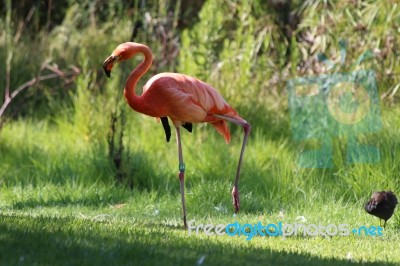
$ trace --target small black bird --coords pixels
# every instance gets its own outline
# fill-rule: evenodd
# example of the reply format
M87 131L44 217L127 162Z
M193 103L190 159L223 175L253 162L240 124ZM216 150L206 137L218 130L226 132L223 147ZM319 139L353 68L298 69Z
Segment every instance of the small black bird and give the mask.
M371 199L366 203L365 208L366 212L379 218L379 219L383 219L385 222L383 227L385 227L386 223L387 220L390 219L398 202L398 201L395 195L392 191L382 191L378 192L374 192L372 195Z

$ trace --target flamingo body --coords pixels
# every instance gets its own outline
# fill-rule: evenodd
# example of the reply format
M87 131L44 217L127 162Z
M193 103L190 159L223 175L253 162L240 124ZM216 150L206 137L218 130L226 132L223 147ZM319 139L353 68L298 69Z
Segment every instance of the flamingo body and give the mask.
M112 69L115 64L128 59L139 53L144 54L144 60L132 71L127 80L124 90L124 95L127 102L133 110L146 115L161 119L166 135L168 142L171 134L167 116L171 119L176 129L179 164L179 175L181 194L184 226L187 228L184 186L184 175L185 169L181 144L180 127L182 126L191 132L192 128L192 123L200 123L205 122L209 123L224 137L226 142L230 142L230 133L226 121L234 123L243 127L244 131L244 137L234 184L232 192L233 203L236 214L239 210L239 195L238 184L243 156L248 137L252 128L249 123L238 115L238 113L226 102L216 89L202 81L186 75L177 73L161 73L154 76L146 83L140 96L136 95L135 88L138 81L148 70L151 66L153 57L150 49L146 46L142 44L132 42L128 42L119 45L108 58L104 61L103 66L105 73L109 78Z
M222 97L213 87L195 78L186 75L175 73L160 73L151 78L144 87L140 103L142 113L158 118L165 117L169 117L174 125L176 127L186 123L196 123L207 122L214 126L219 133L224 136L226 142L230 143L230 132L225 120L214 116L215 114L228 116L235 119L239 119L244 121L237 113ZM134 110L137 107L132 106Z

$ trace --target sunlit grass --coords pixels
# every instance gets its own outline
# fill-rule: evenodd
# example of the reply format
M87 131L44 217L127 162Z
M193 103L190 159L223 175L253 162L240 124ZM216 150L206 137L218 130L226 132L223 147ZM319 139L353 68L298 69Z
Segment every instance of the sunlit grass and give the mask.
M178 214L179 205L171 198L163 197L160 205L153 194L142 193L134 195L125 205L114 204L94 209L83 205L70 204L63 207L39 206L23 210L3 211L0 217L0 247L1 261L6 264L24 263L69 264L91 265L96 264L129 264L152 265L156 264L171 265L183 265L199 263L204 259L205 265L217 265L223 263L229 263L235 265L251 265L268 262L274 264L343 265L361 262L368 264L375 262L393 264L399 263L400 258L394 250L399 248L399 235L393 224L384 230L384 237L353 236L319 237L294 236L283 239L279 237L255 237L248 242L245 236L208 236L203 233L190 235L182 227ZM309 206L308 211L299 211L263 214L241 214L234 219L231 214L217 214L212 217L203 217L198 212L205 209L197 207L190 219L195 219L196 224L228 224L237 221L241 223L256 223L260 220L263 224L279 222L292 223L298 222L297 214L302 214L307 221L302 220L304 224L312 223L319 224L338 224L344 221L352 226L377 225L377 219L372 221L365 213L351 205L338 202L324 207L319 203Z

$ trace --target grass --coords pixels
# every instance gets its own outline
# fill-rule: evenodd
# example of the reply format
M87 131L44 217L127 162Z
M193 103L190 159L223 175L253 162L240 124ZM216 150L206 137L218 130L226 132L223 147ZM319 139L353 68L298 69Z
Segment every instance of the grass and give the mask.
M181 226L179 197L177 191L174 196L152 192L131 191L111 186L100 185L89 187L48 185L41 188L15 186L9 189L3 188L1 192L2 212L0 219L0 261L6 265L21 263L29 265L36 264L121 265L125 264L156 265L195 264L205 255L204 265L217 265L223 263L251 265L255 263L328 265L349 264L355 262L396 264L400 261L400 257L392 251L400 248L397 218L392 219L382 237L351 236L343 237L289 237L285 239L277 237L256 237L247 242L244 237L189 235ZM189 192L188 200L189 219L195 219L197 223L227 224L238 220L241 224L261 221L265 224L280 221L287 223L295 223L300 215L306 217L306 223L334 224L347 223L351 226L369 225L377 225L378 220L367 215L359 206L362 202L357 203L304 201L297 205L306 205L301 209L276 212L269 212L267 202L263 202L266 211L257 213L245 212L234 218L231 213L198 205L194 195ZM203 192L203 200L207 200L207 195Z
M232 264L237 265L248 265L267 262L273 265L281 264L316 265L350 265L355 261L362 261L368 265L385 262L396 265L392 258L393 250L399 248L398 237L393 230L389 230L392 236L381 239L371 239L364 237L330 238L290 238L283 240L279 238L258 238L248 241L241 237L222 237L198 235L188 236L187 232L179 228L170 220L162 220L162 222L144 222L139 219L115 218L106 215L84 216L26 215L19 213L8 213L1 216L0 221L1 233L1 259L3 264L50 264L69 265L73 264L120 265L126 264L139 265L196 265L204 258L204 265Z
M252 265L256 263L268 263L272 265L285 265L290 264L305 265L350 265L359 262L369 265L386 263L396 265L400 258L393 250L399 249L399 233L391 224L381 237L350 236L346 237L289 237L285 239L277 237L256 237L249 241L242 237L191 235L182 229L179 214L179 205L174 197L156 197L150 193L138 193L125 201L126 205L113 205L105 204L101 207L89 206L77 202L64 204L52 202L44 204L39 201L35 207L30 205L3 212L0 218L0 257L2 264L11 265L15 264L82 265L122 265L126 264L139 265L195 265L204 260L204 265L232 264L237 265ZM341 223L345 220L350 224L371 224L372 220L359 209L349 204L333 204L323 207L319 202L303 213L311 222L330 223ZM243 214L238 219L241 223L261 221L265 223L278 221L292 222L296 219L292 212L283 217L276 212L267 215ZM196 218L196 223L232 223L235 219L230 215L211 215L205 218L194 205L188 204L191 218ZM329 210L328 215L321 216L320 209Z
M103 144L91 135L83 135L71 129L67 130L69 122L54 124L23 121L10 122L3 130L0 145L1 166L0 173L0 263L8 265L18 264L81 265L97 264L172 265L202 264L207 265L230 264L251 265L255 263L284 264L337 265L359 263L368 264L399 264L400 256L394 251L400 247L399 220L396 212L381 237L362 236L326 237L295 236L284 239L280 237L255 237L248 242L245 236L207 236L203 233L189 235L182 227L175 141L165 142L161 126L152 119L129 112L126 131L132 136L126 138L128 146L134 190L114 183L114 171ZM230 195L241 139L241 130L233 128L231 145L226 145L220 136L208 127L196 126L192 136L185 132L183 136L184 156L187 168L186 178L188 219L198 224L228 224L237 221L241 223L292 223L301 221L306 224L347 224L351 227L379 225L378 219L366 214L362 208L372 190L391 189L398 192L397 161L395 154L400 132L388 125L399 121L397 108L384 108L382 115L384 129L378 133L379 141L370 140L370 144L376 144L381 152L381 162L377 164L347 165L343 156L346 147L341 139L334 142L335 166L331 169L306 169L298 167L296 160L302 146L293 142L289 135L271 139L256 127L249 142L240 186L242 212L234 218Z

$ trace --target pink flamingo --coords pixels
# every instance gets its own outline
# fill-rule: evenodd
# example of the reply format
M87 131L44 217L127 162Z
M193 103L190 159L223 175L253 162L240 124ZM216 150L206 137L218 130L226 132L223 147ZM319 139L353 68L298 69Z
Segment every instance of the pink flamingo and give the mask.
M175 73L161 73L156 75L149 80L143 88L143 93L139 97L135 92L135 88L138 81L148 70L151 67L153 58L151 50L145 45L132 42L127 42L119 45L103 63L103 67L106 74L109 78L112 69L115 64L128 59L139 53L144 54L144 60L130 73L123 92L127 102L132 109L143 114L161 119L165 132L167 141L169 141L171 133L167 118L169 117L176 129L176 134L178 150L179 166L179 175L184 227L187 228L184 186L184 179L185 165L183 159L180 131L180 125L190 132L192 131L192 123L197 123L206 122L211 124L220 134L224 136L226 143L230 143L230 133L226 121L239 125L244 128L244 137L232 193L233 204L235 209L235 213L238 213L240 209L238 184L243 157L248 137L252 128L249 123L238 115L238 114L222 97L213 87L195 78L183 74Z

